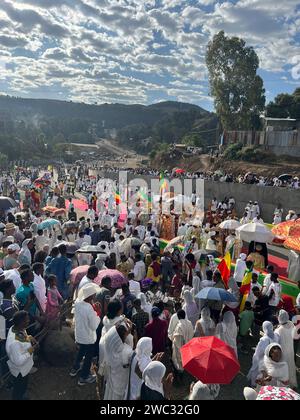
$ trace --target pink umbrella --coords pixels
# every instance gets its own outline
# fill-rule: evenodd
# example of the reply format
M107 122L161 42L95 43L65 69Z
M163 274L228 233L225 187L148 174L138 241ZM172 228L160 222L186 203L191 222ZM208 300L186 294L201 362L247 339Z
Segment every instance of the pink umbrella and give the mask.
M95 280L96 285L101 285L101 282L104 277L110 277L112 281L112 288L116 289L122 287L123 284L127 284L128 282L122 273L117 270L114 270L109 269L101 271L100 271L98 276Z
M86 275L89 268L88 264L83 266L80 266L72 270L71 275L71 284L75 287L79 284L83 277Z

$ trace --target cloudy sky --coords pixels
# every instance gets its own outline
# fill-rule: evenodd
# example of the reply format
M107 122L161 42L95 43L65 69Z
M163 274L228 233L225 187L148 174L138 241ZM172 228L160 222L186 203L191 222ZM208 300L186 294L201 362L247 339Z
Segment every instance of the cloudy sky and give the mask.
M205 62L206 44L217 31L224 29L227 34L240 36L255 47L261 62L260 73L264 79L268 100L281 91L292 92L300 83L300 0L148 0L0 0L0 93L25 97L61 99L93 103L114 102L147 104L164 100L177 100L199 104L209 109L213 107L209 92Z

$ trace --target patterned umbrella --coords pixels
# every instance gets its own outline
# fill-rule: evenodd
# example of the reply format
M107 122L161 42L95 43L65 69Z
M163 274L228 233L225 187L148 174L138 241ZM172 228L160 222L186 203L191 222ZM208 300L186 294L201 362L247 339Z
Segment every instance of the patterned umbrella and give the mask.
M272 232L275 236L279 238L284 240L289 238L288 237L293 233L293 228L298 227L300 227L300 219L299 219L295 221L287 221L279 224L274 227L273 226Z
M290 388L282 387L264 386L266 387L262 387L258 395L257 400L270 401L275 401L275 400L279 401L283 401L300 400L300 395L291 389Z
M293 250L297 252L300 252L300 236L291 236L284 242L284 246L289 249Z

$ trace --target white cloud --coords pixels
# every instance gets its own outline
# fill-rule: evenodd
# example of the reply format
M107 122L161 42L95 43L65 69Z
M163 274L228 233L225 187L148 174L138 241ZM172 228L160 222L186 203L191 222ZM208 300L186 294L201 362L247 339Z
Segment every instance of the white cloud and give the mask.
M207 70L205 64L205 55L207 43L217 31L224 30L229 35L242 36L248 44L254 46L260 58L263 69L281 73L289 79L281 82L289 83L293 60L299 53L299 37L300 15L296 8L300 0L285 0L274 5L274 0L250 0L228 1L200 0L193 2L186 0L94 0L0 0L0 62L5 61L6 67L1 66L1 81L5 80L8 93L53 92L54 96L64 92L67 99L95 102L109 102L148 103L152 97L171 97L198 103L207 98Z

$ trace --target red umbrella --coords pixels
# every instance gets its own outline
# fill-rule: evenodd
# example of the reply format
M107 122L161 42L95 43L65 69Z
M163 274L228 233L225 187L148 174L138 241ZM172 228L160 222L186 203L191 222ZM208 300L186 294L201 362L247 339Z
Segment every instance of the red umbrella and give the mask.
M185 170L179 168L175 170L175 173L178 174L184 174L185 172Z
M181 348L182 363L185 370L205 384L230 384L240 370L240 365L233 349L221 340L215 337L205 337L203 338L195 338L193 339Z

